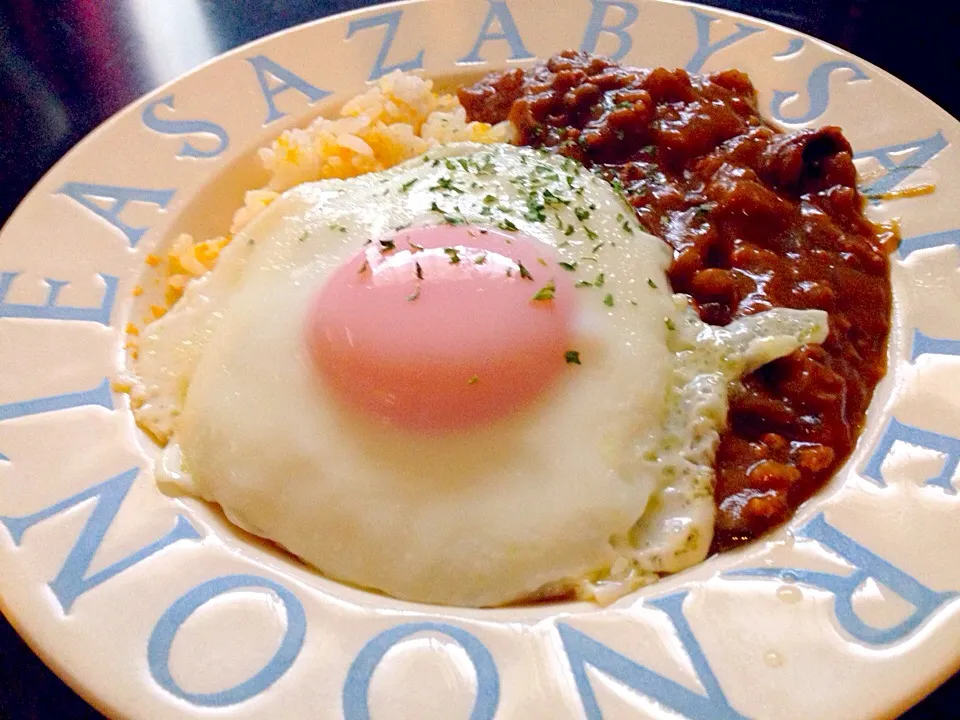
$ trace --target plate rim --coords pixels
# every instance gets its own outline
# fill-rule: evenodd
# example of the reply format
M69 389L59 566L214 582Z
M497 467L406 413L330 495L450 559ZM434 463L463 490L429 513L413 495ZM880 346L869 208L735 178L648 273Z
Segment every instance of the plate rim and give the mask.
M388 9L419 6L429 8L442 4L480 4L480 0L390 0L319 17L257 37L213 56L184 72L137 96L92 128L51 165L32 185L0 226L0 251L5 233L13 222L39 195L48 178L69 164L93 142L111 131L114 125L152 99L157 99L187 78L198 75L209 67L229 60L254 48L266 45L290 33L363 15L376 14ZM843 48L802 31L742 12L685 0L626 0L635 6L652 5L667 5L712 13L719 18L745 20L793 37L797 37L845 58L854 59L871 72L910 94L912 102L925 103L925 114L935 111L943 123L960 127L960 120L923 93L883 68ZM98 712L110 719L127 718L111 702L82 681L81 677L60 661L54 652L49 652L30 634L6 602L3 591L4 584L0 581L0 612L29 650L74 693ZM895 718L921 701L954 676L960 676L960 647L957 647L952 665L942 664L936 671L925 674L926 681L917 683L898 697L898 704L881 717ZM484 73L510 67L525 67L544 58L535 54L531 59L509 63L487 62L482 65ZM819 491L799 506L806 506L816 501ZM419 77L433 78L435 74L414 70ZM840 473L841 467L829 482L833 482ZM334 93L330 98L338 98L343 93ZM323 111L314 113L311 117L321 116ZM304 121L298 120L294 126L299 127ZM368 79L362 87L371 87ZM558 0L568 4L574 0ZM753 546L760 538L747 544Z

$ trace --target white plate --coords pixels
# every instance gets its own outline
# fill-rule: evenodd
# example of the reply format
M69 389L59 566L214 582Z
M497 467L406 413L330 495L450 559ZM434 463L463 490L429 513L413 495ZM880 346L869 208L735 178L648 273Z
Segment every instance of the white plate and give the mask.
M258 41L212 61L128 107L76 147L31 191L0 237L0 580L4 611L40 655L87 699L111 715L136 718L504 718L649 717L866 718L899 712L960 666L960 580L957 464L960 459L960 318L956 311L960 297L960 125L936 106L876 67L808 37L733 13L664 2L519 0L478 2L420 0L333 17ZM828 488L802 507L791 523L766 541L724 554L603 609L584 604L479 611L436 608L394 601L328 582L236 532L202 504L168 499L153 485L150 446L134 427L126 396L110 391L123 361L124 329L145 254L183 228L201 237L222 233L245 185L258 184L253 148L356 94L383 68L420 66L429 77L480 72L579 47L624 57L626 63L709 70L736 67L751 74L764 112L788 126L842 125L875 189L935 181L936 193L872 206L871 214L900 216L905 239L892 269L896 301L889 374L877 390L865 431L854 455ZM257 75L269 64L275 77L262 85Z

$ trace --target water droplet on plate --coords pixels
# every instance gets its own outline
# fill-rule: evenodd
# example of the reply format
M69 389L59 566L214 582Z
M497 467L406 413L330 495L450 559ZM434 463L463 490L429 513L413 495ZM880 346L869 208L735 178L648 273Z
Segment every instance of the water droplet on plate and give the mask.
M764 661L767 666L773 668L781 667L785 661L782 655L775 651L768 651L764 656Z
M800 602L803 596L802 592L799 588L787 585L779 587L776 591L776 596L781 600L787 603L794 604Z

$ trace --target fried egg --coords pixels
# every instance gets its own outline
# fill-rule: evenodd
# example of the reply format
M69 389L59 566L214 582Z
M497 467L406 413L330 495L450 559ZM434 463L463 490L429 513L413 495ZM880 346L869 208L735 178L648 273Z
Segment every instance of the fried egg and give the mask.
M719 329L701 324L685 299L668 290L669 248L636 224L632 210L611 186L571 160L513 146L454 144L379 173L299 185L276 200L225 248L214 271L191 284L175 308L145 330L137 362L134 404L140 425L166 445L158 475L166 487L219 504L237 526L280 545L331 578L411 601L483 608L567 592L604 601L704 559L710 544L714 516L712 460L726 413L726 385L743 373L826 336L827 317L820 311L772 310Z

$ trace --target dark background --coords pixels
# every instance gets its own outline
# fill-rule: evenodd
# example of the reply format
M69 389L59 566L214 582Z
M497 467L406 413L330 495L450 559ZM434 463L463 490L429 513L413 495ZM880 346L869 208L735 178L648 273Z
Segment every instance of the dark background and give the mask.
M134 99L214 55L267 34L334 13L374 4L367 0L0 0L0 223L4 222L23 196L51 165L93 128ZM732 9L786 25L831 42L882 67L923 92L957 118L960 109L960 2L854 0L719 0L705 4ZM0 616L0 720L98 720L102 717L78 698L39 661ZM960 716L960 674L903 717L908 720L957 720Z

